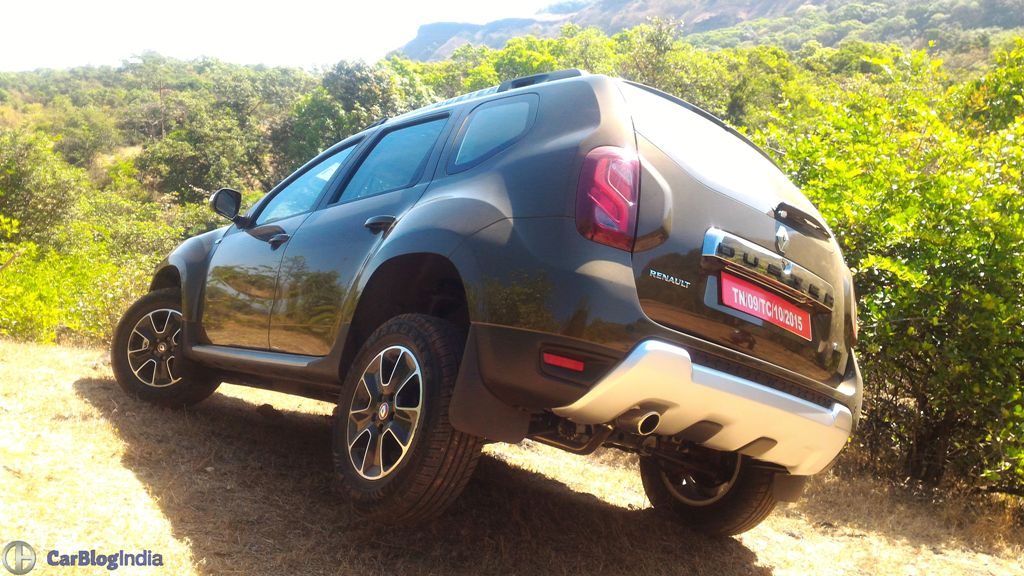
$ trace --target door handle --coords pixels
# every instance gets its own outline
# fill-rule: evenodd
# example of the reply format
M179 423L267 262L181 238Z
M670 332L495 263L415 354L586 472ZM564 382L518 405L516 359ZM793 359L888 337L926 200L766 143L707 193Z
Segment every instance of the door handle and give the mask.
M364 223L365 227L375 234L382 232L387 232L396 223L396 217L388 215L381 215L368 218Z
M269 238L267 241L272 249L276 249L286 242L290 239L290 235L286 233L278 233Z

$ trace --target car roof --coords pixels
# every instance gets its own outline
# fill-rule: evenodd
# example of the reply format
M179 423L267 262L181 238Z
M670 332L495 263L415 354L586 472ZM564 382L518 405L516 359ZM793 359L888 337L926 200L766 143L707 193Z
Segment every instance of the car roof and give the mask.
M593 75L579 69L564 69L556 71L541 73L508 80L498 85L467 93L421 107L391 118L381 118L357 133L328 148L325 153L341 146L355 138L363 137L367 132L379 127L391 125L420 117L451 110L468 103L480 103L499 94L513 93L524 88L535 88L545 84L565 81L584 80L588 77L593 78L610 78L616 81L630 84L663 97L698 114L720 126L753 148L778 167L775 160L746 136L710 112L692 103L652 87L636 82L620 78L613 78L602 75Z
M506 81L499 85L486 88L454 97L407 112L393 118L379 120L370 126L385 125L395 122L402 121L422 115L451 109L468 102L481 101L493 95L511 92L523 88L536 86L547 83L591 76L588 72L577 69L566 69L557 71L542 73L518 78Z

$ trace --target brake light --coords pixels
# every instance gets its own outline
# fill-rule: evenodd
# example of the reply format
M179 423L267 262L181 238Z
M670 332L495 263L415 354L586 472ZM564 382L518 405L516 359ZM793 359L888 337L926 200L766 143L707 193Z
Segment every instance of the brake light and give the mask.
M577 191L576 212L577 229L585 237L594 241L628 251L632 250L635 238L639 172L639 161L635 152L618 147L605 146L594 149L585 157Z

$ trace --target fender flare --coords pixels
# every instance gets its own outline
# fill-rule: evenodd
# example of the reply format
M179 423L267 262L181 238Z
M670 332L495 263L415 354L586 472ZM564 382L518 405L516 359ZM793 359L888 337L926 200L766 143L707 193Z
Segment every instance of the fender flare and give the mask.
M186 240L158 264L149 290L172 287L175 277L182 294L182 314L186 322L198 322L201 311L201 300L210 258L218 240L224 235L226 227L192 237Z

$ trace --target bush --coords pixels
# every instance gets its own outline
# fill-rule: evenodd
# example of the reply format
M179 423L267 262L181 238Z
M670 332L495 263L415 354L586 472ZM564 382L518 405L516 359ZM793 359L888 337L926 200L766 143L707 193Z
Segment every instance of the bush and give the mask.
M866 384L864 427L854 439L870 453L873 466L898 476L938 485L950 472L955 480L1013 491L1024 487L1024 416L1021 382L1024 348L1024 195L1020 194L1024 164L1024 117L995 132L961 121L964 114L946 99L946 80L938 63L919 53L898 58L871 58L869 72L852 78L843 88L825 87L814 121L795 123L783 115L761 139L778 141L787 150L781 163L834 226L852 269L859 295L862 342L859 347Z
M0 128L0 214L20 222L14 239L46 243L52 231L68 220L78 196L91 187L83 170L68 165L53 149L53 140L41 134L34 133L26 129L8 130Z

